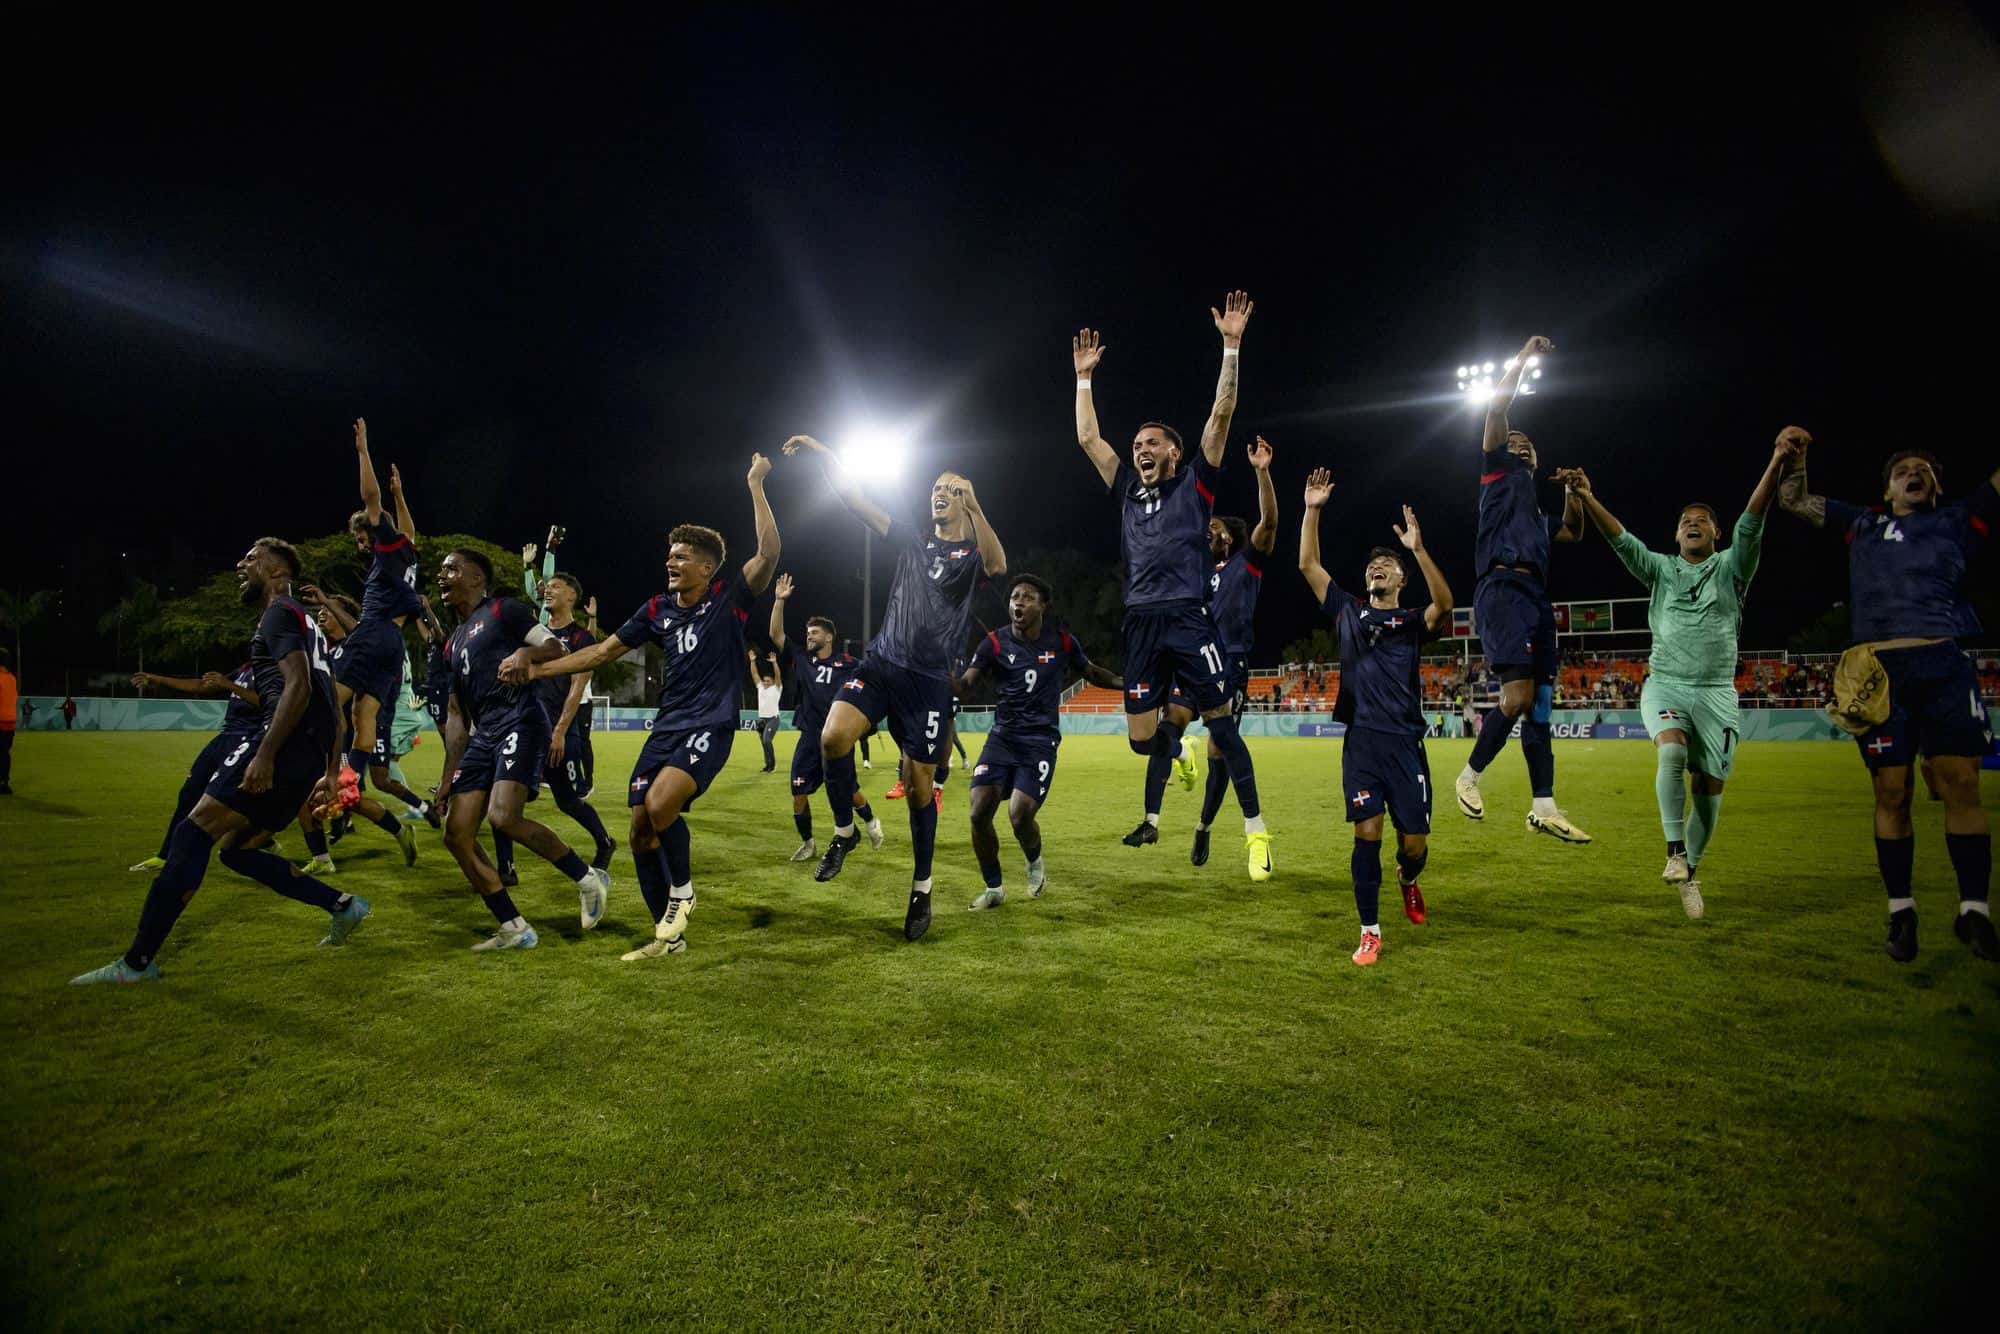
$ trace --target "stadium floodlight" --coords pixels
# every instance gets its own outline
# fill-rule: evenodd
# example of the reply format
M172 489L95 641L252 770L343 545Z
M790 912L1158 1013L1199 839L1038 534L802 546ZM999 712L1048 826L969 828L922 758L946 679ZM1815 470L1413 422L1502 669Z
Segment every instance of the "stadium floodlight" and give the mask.
M879 425L863 424L844 432L839 440L838 453L844 468L859 479L875 481L893 481L901 474L909 451L909 439L907 433Z
M1521 395L1531 395L1537 392L1532 382L1543 377L1540 355L1531 355L1523 362L1517 357L1510 357L1498 366L1491 361L1469 363L1458 368L1456 379L1457 389L1471 406L1482 407L1493 398L1496 385L1496 369L1503 375L1521 369L1517 391Z

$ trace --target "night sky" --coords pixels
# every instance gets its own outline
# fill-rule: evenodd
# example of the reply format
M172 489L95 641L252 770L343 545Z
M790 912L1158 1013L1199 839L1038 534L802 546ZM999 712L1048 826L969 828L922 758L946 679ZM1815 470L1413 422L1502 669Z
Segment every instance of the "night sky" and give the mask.
M299 537L334 532L357 502L348 422L367 416L378 465L400 464L419 526L518 545L563 521L574 567L614 621L656 587L667 528L686 519L721 527L739 558L753 543L743 470L795 430L833 439L858 419L922 423L921 452L894 507L913 515L936 467L969 472L1011 554L1065 544L1116 558L1116 514L1073 439L1068 336L1088 322L1110 347L1095 384L1106 434L1121 447L1148 416L1199 433L1218 362L1208 308L1235 286L1255 297L1223 509L1251 515L1255 490L1240 450L1259 431L1277 446L1281 541L1259 610L1260 666L1313 620L1292 564L1304 473L1324 462L1340 482L1323 536L1335 574L1352 573L1407 500L1468 605L1480 420L1449 392L1459 362L1507 356L1531 332L1557 340L1543 394L1516 408L1550 466L1584 465L1611 509L1660 547L1682 502L1706 498L1733 517L1787 421L1815 432L1814 489L1862 500L1894 447L1935 448L1949 496L2000 464L1987 422L1998 357L1987 322L2000 288L2000 71L1992 33L1953 7L1768 32L1660 9L1638 35L1533 17L1468 28L1431 6L1398 29L1272 27L1259 7L1214 7L1197 21L1076 9L1015 18L927 9L852 16L735 6L688 19L422 30L410 16L263 36L163 21L150 31L68 5L16 13L0 272L10 584L65 588L65 616L47 652L108 666L87 630L130 574L184 590L266 530ZM827 500L814 470L781 461L769 487L806 610L858 625L860 529ZM1845 592L1839 543L1778 515L1746 616L1745 645L1777 645ZM1550 590L1560 600L1639 592L1597 538L1557 552Z

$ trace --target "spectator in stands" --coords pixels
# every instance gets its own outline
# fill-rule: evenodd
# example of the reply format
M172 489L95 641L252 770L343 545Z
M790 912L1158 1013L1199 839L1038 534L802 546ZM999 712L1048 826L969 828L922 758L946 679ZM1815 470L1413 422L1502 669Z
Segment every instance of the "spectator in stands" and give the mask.
M73 697L66 696L60 708L65 721L65 730L73 730L74 722L78 709L76 702Z

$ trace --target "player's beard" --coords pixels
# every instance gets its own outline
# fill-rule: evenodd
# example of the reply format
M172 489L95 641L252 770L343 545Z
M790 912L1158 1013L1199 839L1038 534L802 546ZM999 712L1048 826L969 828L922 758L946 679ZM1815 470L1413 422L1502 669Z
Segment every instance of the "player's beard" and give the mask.
M246 579L239 590L239 600L242 605L249 606L256 606L263 600L264 590L262 585L259 581Z

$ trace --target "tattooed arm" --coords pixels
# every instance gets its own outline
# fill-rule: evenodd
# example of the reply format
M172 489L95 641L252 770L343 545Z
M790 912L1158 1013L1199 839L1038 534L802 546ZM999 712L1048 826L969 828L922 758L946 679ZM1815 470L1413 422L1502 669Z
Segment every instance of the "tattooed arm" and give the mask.
M1778 435L1777 448L1787 453L1788 460L1778 484L1779 507L1817 527L1824 527L1827 515L1827 502L1824 496L1811 494L1808 490L1805 465L1807 448L1812 438L1803 428L1788 426Z

